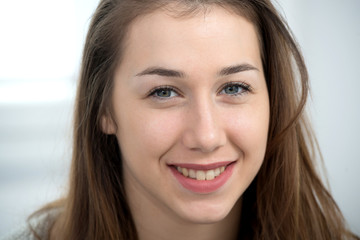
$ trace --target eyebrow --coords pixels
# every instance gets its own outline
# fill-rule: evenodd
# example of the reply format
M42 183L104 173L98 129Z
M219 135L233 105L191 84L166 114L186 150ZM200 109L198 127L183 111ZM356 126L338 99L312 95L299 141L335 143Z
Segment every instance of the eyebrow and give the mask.
M225 76L229 75L246 71L253 71L251 70L260 71L257 68L249 64L238 64L240 65L236 65L223 68L218 74L220 76Z
M185 77L185 73L176 70L168 69L160 67L150 67L137 74L136 75L136 76L153 75L157 75L167 77L174 77L181 78Z
M150 67L146 69L135 75L137 76L152 75L156 75L160 76L169 77L183 78L187 75L184 72L176 70L164 68L162 67ZM242 72L247 71L256 70L254 71L259 71L257 68L249 64L244 63L246 64L240 64L223 68L216 74L219 76L225 76Z

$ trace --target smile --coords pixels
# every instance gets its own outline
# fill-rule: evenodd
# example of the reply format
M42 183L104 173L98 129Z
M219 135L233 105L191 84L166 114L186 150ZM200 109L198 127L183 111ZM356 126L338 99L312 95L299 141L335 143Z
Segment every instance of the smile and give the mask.
M176 167L179 173L186 177L198 180L212 180L217 177L225 171L226 167L227 166L222 166L214 169L206 170L201 170L191 169L183 167L183 168L178 166Z
M177 164L169 165L169 169L170 169L177 182L184 188L194 193L203 194L207 194L218 191L230 178L232 174L234 168L236 164L236 161L230 161L226 162L220 162L212 164L205 165L193 164Z

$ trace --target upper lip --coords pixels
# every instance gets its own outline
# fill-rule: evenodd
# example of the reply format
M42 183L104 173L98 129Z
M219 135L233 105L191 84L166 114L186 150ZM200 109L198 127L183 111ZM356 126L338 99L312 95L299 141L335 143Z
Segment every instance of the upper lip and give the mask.
M221 167L226 166L236 161L221 161L223 162L219 162L207 164L201 164L183 163L177 163L169 164L169 166L172 166L184 168L198 170L208 170L215 169Z

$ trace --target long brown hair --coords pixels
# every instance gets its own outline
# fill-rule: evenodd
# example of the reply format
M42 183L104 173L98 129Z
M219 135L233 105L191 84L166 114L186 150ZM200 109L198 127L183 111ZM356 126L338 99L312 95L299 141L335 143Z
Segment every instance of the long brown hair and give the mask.
M93 16L85 44L75 109L73 153L69 193L65 199L51 205L47 209L57 207L62 209L53 226L51 236L56 239L138 239L135 225L127 201L122 178L122 164L119 146L115 136L104 134L101 129L101 116L112 114L111 99L114 69L121 61L124 40L128 28L135 18L165 7L170 12L169 3L178 4L181 8L171 8L177 16L187 16L212 5L220 6L247 18L256 27L261 45L262 61L269 94L271 111L267 150L264 162L257 176L243 195L243 204L241 214L240 238L248 239L359 239L347 230L341 212L322 182L315 168L315 139L303 112L308 94L308 74L300 51L288 27L269 0L184 0L180 1L152 0L102 0Z

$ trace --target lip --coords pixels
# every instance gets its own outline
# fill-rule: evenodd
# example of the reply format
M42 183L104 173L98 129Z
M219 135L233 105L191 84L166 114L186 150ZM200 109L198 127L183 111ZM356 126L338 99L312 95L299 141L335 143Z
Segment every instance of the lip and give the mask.
M215 192L219 189L228 181L231 176L236 162L234 161L230 161L228 162L220 162L212 164L203 165L195 164L177 164L169 165L170 170L178 182L186 189L192 192L200 194L207 194ZM212 169L223 166L226 166L226 168L222 174L212 180L198 180L186 177L177 171L176 166L188 168L196 170L207 170Z
M228 166L230 164L234 162L232 161L222 161L224 162L220 162L209 164L180 164L174 163L176 164L170 164L173 166L178 166L182 168L185 168L197 170L209 170L224 166Z

